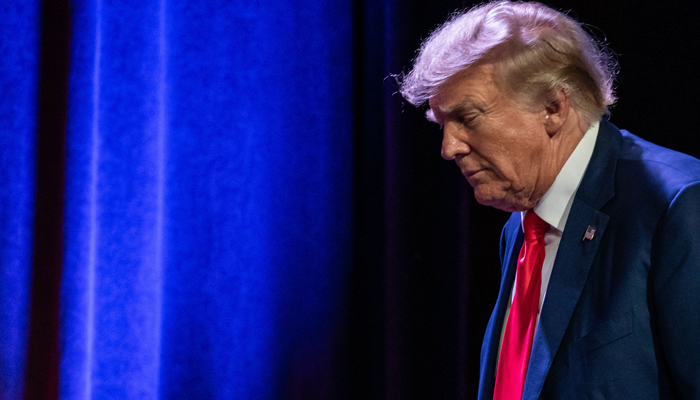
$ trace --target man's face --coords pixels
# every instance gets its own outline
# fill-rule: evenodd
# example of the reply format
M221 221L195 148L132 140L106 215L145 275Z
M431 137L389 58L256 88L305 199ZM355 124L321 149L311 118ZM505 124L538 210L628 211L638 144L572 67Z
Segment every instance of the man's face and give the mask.
M454 159L473 189L478 202L507 211L520 211L532 208L552 184L558 172L553 155L556 151L556 142L552 141L545 128L545 123L548 116L545 106L540 110L527 110L510 98L496 85L493 64L478 64L453 77L437 95L430 99L430 106L436 122L440 124L443 130L442 157L448 160Z

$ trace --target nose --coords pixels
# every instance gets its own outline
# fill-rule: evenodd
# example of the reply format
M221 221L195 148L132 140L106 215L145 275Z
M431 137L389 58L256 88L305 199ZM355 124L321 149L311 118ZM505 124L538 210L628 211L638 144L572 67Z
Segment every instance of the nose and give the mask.
M452 124L446 124L443 130L443 136L441 152L441 156L446 160L453 160L459 154L467 154L472 150L463 137L457 135L456 128L448 126Z

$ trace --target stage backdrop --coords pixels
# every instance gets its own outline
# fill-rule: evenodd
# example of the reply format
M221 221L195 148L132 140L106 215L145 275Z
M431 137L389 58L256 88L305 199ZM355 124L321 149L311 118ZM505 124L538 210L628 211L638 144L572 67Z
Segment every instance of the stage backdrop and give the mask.
M456 0L120 0L3 0L0 13L0 400L33 399L301 399L473 399L476 395L480 343L499 286L498 235L507 215L475 204L471 190L454 165L440 159L440 132L419 110L403 102L390 75L407 71L421 40L453 11L475 2ZM591 30L618 52L621 66L619 105L613 108L612 122L645 138L698 156L700 144L684 133L696 131L699 49L697 6L675 10L664 4L641 8L633 1L565 0L549 3L592 25Z
M349 1L118 1L85 0L45 2L42 17L41 3L15 0L0 5L2 25L1 88L2 153L1 226L0 398L107 399L215 399L336 398L335 380L346 335L347 281L352 258L352 6ZM41 177L57 179L36 194L36 164ZM47 216L34 220L36 205L53 202ZM40 84L52 89L46 100Z

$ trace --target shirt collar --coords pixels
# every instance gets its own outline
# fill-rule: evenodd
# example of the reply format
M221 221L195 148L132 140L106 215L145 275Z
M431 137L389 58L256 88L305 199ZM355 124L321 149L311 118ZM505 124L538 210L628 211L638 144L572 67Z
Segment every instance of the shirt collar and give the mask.
M551 226L563 232L571 206L577 190L582 180L584 174L593 152L597 138L600 122L596 121L586 132L566 162L557 176L553 184L538 203L533 209L536 214ZM523 219L526 212L522 212Z

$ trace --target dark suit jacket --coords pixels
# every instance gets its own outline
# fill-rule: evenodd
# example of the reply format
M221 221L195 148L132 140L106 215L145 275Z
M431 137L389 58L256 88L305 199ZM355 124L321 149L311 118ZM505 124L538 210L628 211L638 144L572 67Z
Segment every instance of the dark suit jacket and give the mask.
M700 161L689 156L653 145L602 120L593 155L574 200L559 247L536 333L523 394L523 399L700 399ZM492 399L500 334L515 274L517 257L523 240L519 213L514 213L503 229L501 241L502 276L499 296L487 329L482 349L479 399ZM592 240L582 240L589 225L596 230Z

